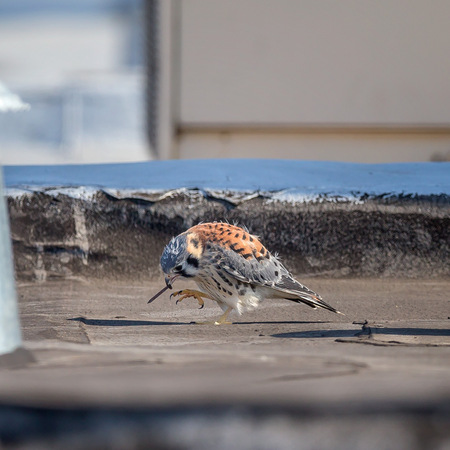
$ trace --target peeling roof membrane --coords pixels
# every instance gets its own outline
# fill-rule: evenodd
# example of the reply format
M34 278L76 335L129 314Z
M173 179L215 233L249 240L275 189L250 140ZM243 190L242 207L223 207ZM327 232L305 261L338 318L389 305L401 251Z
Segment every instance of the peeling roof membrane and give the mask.
M4 171L7 194L14 197L35 192L44 192L52 195L63 194L71 197L92 198L99 190L117 198L136 198L151 201L158 201L170 196L186 193L221 199L236 205L256 197L264 197L277 201L308 203L329 202L361 203L370 198L408 197L438 195L450 196L450 163L414 163L368 164L336 162L254 159L235 159L213 160L198 160L155 161L138 163L46 166L5 166Z

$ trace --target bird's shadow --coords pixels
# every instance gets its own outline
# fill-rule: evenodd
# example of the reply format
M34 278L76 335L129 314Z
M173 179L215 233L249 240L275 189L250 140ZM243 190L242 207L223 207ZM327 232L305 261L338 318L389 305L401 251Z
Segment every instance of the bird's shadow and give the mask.
M361 330L342 330L335 329L331 330L316 330L292 332L274 334L271 336L278 338L347 338L360 336L365 334L368 335L369 333L365 333ZM383 328L371 327L370 334L386 335L419 336L450 336L450 330L429 328Z
M445 329L423 328L384 328L372 327L365 331L360 329L346 330L339 329L298 331L272 334L271 336L277 338L298 338L302 339L321 338L351 338L369 334L388 335L419 336L433 336L450 337L450 330ZM69 321L76 321L90 326L111 327L150 326L167 326L194 325L196 322L178 322L158 321L134 320L118 318L114 319L90 319L83 317L68 318ZM233 325L277 325L288 324L292 325L319 324L329 323L330 322L304 321L257 321L253 322L233 322Z
M196 324L195 321L187 322L150 321L144 320L134 320L118 318L112 319L88 319L90 318L80 317L70 318L66 320L80 322L86 325L93 326L116 327L139 326L162 326L185 325L192 325ZM330 323L328 322L306 321L255 321L253 322L233 322L233 325L270 325L295 324L299 325L306 324L317 324Z
M141 326L157 326L188 325L193 323L191 322L179 322L157 321L136 320L124 319L90 319L83 317L68 318L67 320L72 321L77 321L90 326L118 327Z
M98 327L139 327L163 325L195 325L196 321L186 322L172 322L149 320L135 320L119 318L111 319L88 319L85 317L74 317L66 320L84 323L82 324ZM233 322L233 325L304 325L330 323L328 322L307 321L289 320L284 320L280 321L265 321L243 322Z
M331 323L327 321L296 321L292 320L294 321L255 321L249 322L251 321L243 322L233 322L233 325L299 325L318 324L316 325Z

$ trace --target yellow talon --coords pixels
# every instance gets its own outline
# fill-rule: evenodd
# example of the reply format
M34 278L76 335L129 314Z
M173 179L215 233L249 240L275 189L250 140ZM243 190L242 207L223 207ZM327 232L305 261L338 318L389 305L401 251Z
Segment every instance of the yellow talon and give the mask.
M177 304L183 300L190 297L194 297L198 302L201 310L204 306L204 302L203 298L207 298L212 300L212 299L209 295L199 291L187 289L183 290L182 290L172 293L170 296L170 298L178 296L182 296L176 300L176 304Z

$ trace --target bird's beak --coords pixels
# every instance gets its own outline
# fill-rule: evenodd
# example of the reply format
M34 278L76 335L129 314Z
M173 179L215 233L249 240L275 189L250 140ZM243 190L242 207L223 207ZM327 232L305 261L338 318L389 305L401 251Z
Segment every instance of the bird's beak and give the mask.
M162 289L149 300L148 303L151 303L168 289L172 289L172 284L174 281L179 275L174 275L176 276L169 277L165 277L165 280L166 286Z
M175 280L180 276L180 274L176 274L171 276L166 276L165 279L166 286L170 289L172 289L172 285Z

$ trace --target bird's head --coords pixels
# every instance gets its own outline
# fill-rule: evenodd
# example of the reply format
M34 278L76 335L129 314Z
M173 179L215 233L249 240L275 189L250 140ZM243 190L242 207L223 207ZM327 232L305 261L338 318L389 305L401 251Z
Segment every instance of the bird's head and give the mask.
M167 286L171 287L174 280L179 277L192 278L196 276L199 270L199 263L202 250L202 245L197 233L185 233L173 238L165 248L160 261L161 267L165 275L165 279Z

